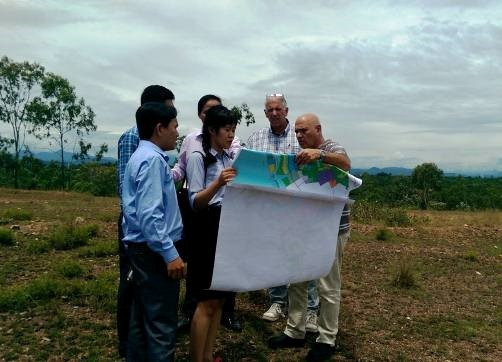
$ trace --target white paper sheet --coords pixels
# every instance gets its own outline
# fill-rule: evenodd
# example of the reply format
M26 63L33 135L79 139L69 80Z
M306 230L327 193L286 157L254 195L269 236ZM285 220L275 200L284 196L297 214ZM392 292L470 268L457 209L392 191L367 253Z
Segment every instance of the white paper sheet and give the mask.
M227 186L222 210L211 290L244 291L256 290L296 282L318 279L328 273L335 257L336 245L340 216L345 203L343 199L332 200L322 197L300 197L277 190L266 192L255 187L235 186Z

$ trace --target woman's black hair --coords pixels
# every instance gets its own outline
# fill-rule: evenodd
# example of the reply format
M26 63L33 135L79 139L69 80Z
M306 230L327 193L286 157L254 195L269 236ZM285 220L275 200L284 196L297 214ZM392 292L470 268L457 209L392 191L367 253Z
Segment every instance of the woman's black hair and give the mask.
M221 98L215 95L211 94L208 94L203 96L199 99L197 107L198 107L198 115L201 113L203 108L207 102L211 100L215 100L219 102L220 104L222 103Z
M203 124L202 131L202 144L204 152L209 159L212 156L209 151L211 147L211 140L210 129L217 133L218 133L219 129L228 125L235 125L238 123L235 114L233 113L223 105L217 105L212 107L207 111L205 120Z

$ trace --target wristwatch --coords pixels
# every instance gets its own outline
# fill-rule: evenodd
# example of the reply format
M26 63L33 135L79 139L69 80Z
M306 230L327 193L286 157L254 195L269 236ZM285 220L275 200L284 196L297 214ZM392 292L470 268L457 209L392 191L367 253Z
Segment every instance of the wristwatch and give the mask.
M320 158L319 156L320 161L324 162L325 157L326 155L326 151L324 150L320 150Z

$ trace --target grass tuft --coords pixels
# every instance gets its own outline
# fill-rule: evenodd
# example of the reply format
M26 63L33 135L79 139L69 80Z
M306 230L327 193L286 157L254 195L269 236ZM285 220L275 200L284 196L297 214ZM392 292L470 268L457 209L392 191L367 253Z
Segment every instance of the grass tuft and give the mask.
M415 269L412 262L409 260L402 260L400 263L398 268L394 275L392 281L392 285L399 288L406 289L411 289L419 286L418 285Z
M386 241L391 239L393 235L391 231L389 229L383 228L381 229L379 229L376 234L376 239L380 241Z
M30 241L27 246L27 250L32 254L42 254L48 252L51 248L51 244L46 240L33 240L35 241Z
M401 209L393 208L395 209L388 209L386 213L385 220L384 220L386 225L388 226L401 227L407 227L412 225L412 220L408 215L405 210Z
M31 220L32 218L32 213L18 208L14 209L9 209L4 212L4 217L17 221L24 221Z
M14 235L12 232L12 231L6 229L0 228L0 245L11 246L15 244L15 240Z
M118 254L118 248L116 240L109 240L103 241L99 240L95 245L90 245L84 248L79 251L79 256L84 257L104 257L116 255Z
M69 259L65 259L57 264L56 267L57 272L63 276L64 277L70 279L79 277L83 276L86 272L85 268L76 261Z
M477 256L476 252L472 251L470 251L464 255L464 259L471 262L476 262L478 260L478 256Z
M49 242L54 249L59 250L68 250L87 245L90 238L98 235L99 229L97 225L86 225L78 226L71 223L69 224L63 225L55 229L49 238Z

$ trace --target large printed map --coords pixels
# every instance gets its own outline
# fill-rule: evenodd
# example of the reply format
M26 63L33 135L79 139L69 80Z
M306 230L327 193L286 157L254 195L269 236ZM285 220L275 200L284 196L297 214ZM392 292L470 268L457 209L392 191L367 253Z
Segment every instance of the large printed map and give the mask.
M336 253L336 240L342 210L348 201L349 191L361 185L360 180L338 168L319 162L314 162L298 168L294 155L268 153L242 149L234 162L233 167L237 169L237 176L226 188L221 215L211 288L215 290L247 291L315 279L327 274L333 264Z
M278 154L242 149L234 163L233 167L237 169L237 176L232 183L237 184L252 185L266 187L311 192L346 197L351 189L357 188L360 184L360 180L335 166L330 165L317 161L299 167L296 163L294 154Z

